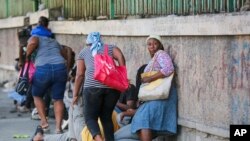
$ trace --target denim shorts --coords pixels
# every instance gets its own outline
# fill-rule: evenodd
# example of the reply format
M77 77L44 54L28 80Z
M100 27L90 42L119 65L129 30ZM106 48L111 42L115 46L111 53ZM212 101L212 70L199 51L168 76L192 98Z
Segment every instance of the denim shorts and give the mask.
M51 88L52 98L52 99L56 100L60 100L63 99L66 86L67 78L67 72L65 64L47 64L45 65L36 67L36 71L32 80L32 95L34 96L43 97L47 89Z

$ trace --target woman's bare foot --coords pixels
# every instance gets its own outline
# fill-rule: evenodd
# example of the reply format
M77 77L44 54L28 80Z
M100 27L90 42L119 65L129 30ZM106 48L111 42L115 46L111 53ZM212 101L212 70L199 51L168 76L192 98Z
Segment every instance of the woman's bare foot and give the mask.
M35 133L32 140L35 141L43 141L43 136L44 132L42 126L38 125L36 129Z
M94 138L95 141L103 141L102 137L100 136L102 135L96 135Z
M43 134L39 133L38 133L34 136L33 141L43 141Z

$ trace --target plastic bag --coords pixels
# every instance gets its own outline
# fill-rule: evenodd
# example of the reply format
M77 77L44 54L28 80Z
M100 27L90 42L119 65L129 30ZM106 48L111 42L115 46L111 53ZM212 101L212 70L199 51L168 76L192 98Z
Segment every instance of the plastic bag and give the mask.
M12 91L8 93L8 97L12 99L17 101L19 105L20 104L22 103L26 100L26 96L25 95L21 95L14 91Z

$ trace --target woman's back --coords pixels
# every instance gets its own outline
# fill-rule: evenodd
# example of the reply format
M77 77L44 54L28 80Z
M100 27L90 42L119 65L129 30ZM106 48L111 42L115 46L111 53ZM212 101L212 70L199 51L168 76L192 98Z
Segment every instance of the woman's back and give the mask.
M105 88L109 88L109 87L105 85L94 79L94 58L91 53L91 49L89 47L85 47L87 48L82 49L80 53L79 54L78 59L83 59L85 61L86 69L84 85L84 87L94 87ZM110 45L106 46L108 47L108 52L109 56L113 56L113 48L116 46ZM104 50L104 48L101 48L98 52L98 53L103 54Z
M37 52L35 61L35 65L37 66L41 66L47 64L60 64L65 63L65 59L62 57L61 52L60 52L62 48L58 42L54 39L48 37L42 36L34 36L37 37L39 40L39 45L37 49Z

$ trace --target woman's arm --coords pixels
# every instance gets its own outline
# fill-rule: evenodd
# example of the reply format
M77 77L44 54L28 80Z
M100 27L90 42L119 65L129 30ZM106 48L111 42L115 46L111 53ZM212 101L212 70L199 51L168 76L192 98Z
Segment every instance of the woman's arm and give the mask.
M26 54L26 58L30 57L34 50L38 48L39 42L39 41L38 37L31 37L28 42Z
M23 52L23 48L20 44L19 47L19 57L18 66L20 70L21 68L22 67L24 63Z
M168 76L172 74L174 70L174 66L173 65L172 60L168 54L164 51L163 51L161 52L157 55L157 56L156 60L159 64L161 68L157 73L149 77L146 77L142 78L142 82L145 83L149 83L160 78L163 78Z
M69 72L72 67L71 63L72 57L72 49L70 47L63 45L62 44L63 49L61 49L61 54L67 62L66 67L67 65L67 71Z
M159 55L157 56L156 60L159 64L161 67L160 71L165 77L168 76L174 72L174 68L172 60L168 53L164 51L161 51Z
M138 109L128 109L128 110L121 113L121 122L125 116L130 116L130 117L134 116L137 110Z
M75 82L73 93L73 98L72 105L77 104L77 101L78 99L81 86L85 78L85 71L86 69L84 60L78 60L77 63L77 69L76 73Z
M125 66L126 65L124 56L120 49L118 47L114 47L113 50L113 55L114 59L118 61L119 66Z
M149 83L160 78L162 78L167 77L160 71L157 72L157 73L149 77L146 77L142 78L142 83Z
M117 107L123 111L126 111L129 107L129 106L118 101L116 105Z

